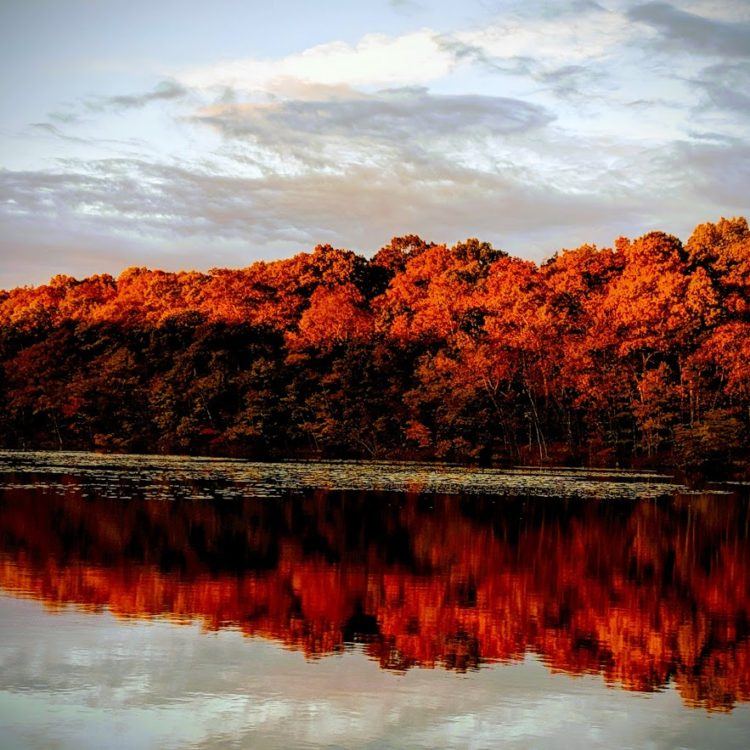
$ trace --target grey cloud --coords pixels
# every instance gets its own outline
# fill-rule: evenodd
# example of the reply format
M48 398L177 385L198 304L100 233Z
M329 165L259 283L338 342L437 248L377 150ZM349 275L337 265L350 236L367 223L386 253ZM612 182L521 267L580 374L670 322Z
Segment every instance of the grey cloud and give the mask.
M140 148L146 145L142 140L134 138L126 139L111 139L91 137L82 137L70 135L51 122L37 122L29 124L28 129L32 134L58 139L70 143L81 145L103 147L120 150L123 146L129 148Z
M120 270L105 261L107 248L129 246L129 257L148 256L146 248L162 248L149 258L149 265L209 267L224 264L243 265L255 258L284 255L324 242L369 252L395 234L413 232L450 243L472 233L518 254L540 258L563 246L574 246L585 241L608 243L616 236L661 228L686 236L696 223L728 212L744 212L741 190L750 166L750 147L740 141L708 141L681 142L662 152L642 154L643 163L627 160L600 180L593 170L590 180L569 191L552 174L534 173L508 165L491 172L469 168L445 159L415 157L383 166L354 165L339 173L311 171L300 174L269 174L256 178L234 176L172 164L156 164L127 158L68 163L65 172L0 171L0 222L0 253L12 268L42 236L54 237L56 247L95 246L94 238L102 238L102 264L87 260L87 272ZM52 259L34 272L45 278ZM55 270L69 259L54 258Z
M81 118L76 114L72 112L67 112L56 111L48 113L48 117L50 120L64 124L75 124L80 122Z
M482 46L465 42L449 34L435 36L435 40L439 47L450 54L458 62L467 62L478 66L491 73L496 73L537 78L542 69L541 63L532 57L519 55L504 57L497 57L489 54Z
M202 240L205 246L203 266L215 265L206 255L212 247L241 242L251 257L270 252L285 254L325 242L371 251L395 234L413 231L446 241L455 241L471 232L498 244L522 252L535 248L548 254L571 235L591 240L590 229L617 220L632 221L637 208L627 194L609 195L604 188L584 194L569 194L551 184L537 183L510 169L500 173L481 172L444 161L426 160L426 164L394 163L388 168L356 166L341 174L313 172L300 175L271 175L255 179L200 172L172 165L156 165L141 161L118 159L90 163L61 173L0 171L0 190L7 199L0 206L0 216L5 226L0 252L8 259L24 255L23 227L46 227L60 241L74 230L94 235L167 242L177 248ZM18 239L11 245L7 238L11 235Z
M634 99L626 102L626 106L630 108L639 108L646 111L654 109L656 107L679 110L685 110L687 105L678 101L661 98L643 98L639 99Z
M201 172L172 165L157 165L135 160L113 159L98 161L87 171L52 173L36 171L0 173L0 184L10 203L10 214L61 216L75 214L103 219L107 225L124 227L132 221L153 231L181 234L253 235L261 241L307 237L313 242L320 241L317 232L327 232L338 224L345 234L355 228L360 242L368 243L368 229L362 225L363 219L387 227L394 223L415 221L447 231L452 221L485 228L500 223L520 229L542 205L550 222L563 223L576 220L570 212L575 201L586 211L600 200L595 196L574 199L558 190L520 183L517 176L485 173L446 163L433 165L430 171L407 164L394 164L389 171L362 166L342 174L273 175L260 178L244 178Z
M206 108L192 117L192 121L213 127L227 138L226 147L233 150L232 159L249 159L261 172L276 173L278 158L294 163L295 170L341 173L368 164L388 170L395 163L425 170L426 175L442 168L444 162L470 150L488 155L487 139L523 138L527 133L539 130L554 120L553 113L541 106L510 98L472 95L433 95L420 87L385 91L372 95L354 97L349 91L346 98L299 99L260 104L239 104Z
M188 96L188 89L175 81L165 80L156 85L152 90L139 94L98 97L88 100L84 103L87 110L96 112L108 110L113 110L117 111L131 109L139 109L151 103L161 101L174 101Z
M510 9L515 15L536 18L554 19L594 12L608 12L607 8L594 0L567 0L563 2L551 3L547 0L480 0L480 4L484 7L486 11L494 15L506 15Z
M605 79L608 75L597 65L570 64L549 70L531 68L530 75L537 80L548 85L559 97L584 97L589 100L597 98L591 85Z
M56 125L48 122L39 122L37 123L32 123L28 126L32 131L46 135L52 136L71 143L83 144L87 144L90 142L86 139L69 135L60 130Z
M415 0L388 0L389 6L399 13L407 15L412 15L424 9L424 6Z
M241 104L209 109L195 116L194 120L215 127L227 136L264 136L276 141L291 137L344 135L356 139L384 140L397 143L401 141L480 132L496 135L526 132L543 126L554 120L554 114L542 106L510 98L473 95L437 95L428 93L426 89L413 88L384 91L369 97L315 101L293 100L268 104Z
M747 177L750 172L750 143L741 139L718 135L693 141L682 141L675 143L669 151L657 160L675 186L688 202L708 196L721 211L748 214L750 210L747 188Z
M488 54L482 47L464 42L449 35L435 37L438 45L453 56L457 62L468 62L483 68L488 72L529 78L544 84L557 95L561 97L584 96L591 97L590 84L607 76L600 65L571 64L550 68L544 62L529 56L494 57Z
M702 131L691 130L687 134L692 140L703 141L731 146L737 143L737 139L733 137L720 133L709 131Z
M587 71L583 65L567 65L542 74L543 79L549 81L559 81L568 79L579 75Z
M704 107L710 107L727 111L746 116L750 115L750 60L731 63L721 63L707 67L701 73L700 78L694 81L694 85L704 93L705 97Z
M701 52L723 56L742 57L750 56L750 22L730 22L709 18L684 11L664 2L649 2L630 9L627 16L632 20L643 23L657 30L664 40L681 45L686 52L693 54Z
M501 61L487 53L481 46L468 43L457 39L448 34L434 37L437 45L453 56L457 62L469 62L474 63L493 71L506 71L515 72L519 69L518 58ZM526 71L521 67L522 72Z

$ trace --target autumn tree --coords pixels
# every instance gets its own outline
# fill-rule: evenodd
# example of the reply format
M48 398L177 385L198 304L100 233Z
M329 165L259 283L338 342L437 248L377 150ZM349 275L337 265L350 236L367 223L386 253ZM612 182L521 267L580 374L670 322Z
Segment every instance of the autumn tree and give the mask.
M750 466L748 431L750 418L750 232L743 217L699 225L685 244L662 231L617 241L612 249L588 245L560 251L541 265L515 258L474 237L451 246L428 242L413 234L394 238L370 258L326 244L285 259L255 263L244 268L170 272L140 268L78 280L61 274L45 285L0 291L0 441L7 446L208 453L242 455L414 456L490 462L511 461L690 465L727 472Z

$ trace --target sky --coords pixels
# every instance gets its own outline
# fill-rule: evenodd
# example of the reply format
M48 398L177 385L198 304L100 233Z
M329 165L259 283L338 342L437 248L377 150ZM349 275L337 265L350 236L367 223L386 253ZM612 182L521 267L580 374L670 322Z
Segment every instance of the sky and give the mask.
M286 257L324 242L369 254L395 236L414 232L429 240L450 243L475 235L521 257L540 260L560 249L590 242L609 246L616 237L661 229L686 239L695 224L750 212L750 0L599 0L338 1L268 0L1 0L0 11L0 288L41 283L58 273L80 276L144 265L172 270L247 265L256 260Z

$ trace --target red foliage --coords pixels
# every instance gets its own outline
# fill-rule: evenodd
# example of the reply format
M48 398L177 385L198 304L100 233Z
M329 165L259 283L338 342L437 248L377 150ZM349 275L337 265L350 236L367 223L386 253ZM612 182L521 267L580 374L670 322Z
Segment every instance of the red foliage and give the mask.
M750 232L744 218L699 225L685 246L673 236L655 231L633 241L621 238L612 249L587 246L561 252L541 266L511 257L474 238L451 247L427 243L412 235L394 239L370 259L326 245L282 261L256 263L246 269L171 273L141 268L81 280L59 275L44 286L0 292L0 443L10 446L110 446L128 449L290 454L305 453L445 456L458 459L670 463L703 470L729 471L747 463L750 414ZM728 440L707 441L720 414L726 421ZM696 463L696 439L705 447Z

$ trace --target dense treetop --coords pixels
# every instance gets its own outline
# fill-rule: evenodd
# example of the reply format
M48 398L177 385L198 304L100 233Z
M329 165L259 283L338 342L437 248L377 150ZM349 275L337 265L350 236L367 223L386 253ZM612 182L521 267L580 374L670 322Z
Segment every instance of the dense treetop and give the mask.
M47 285L0 291L0 440L5 446L64 447L267 455L402 455L492 461L670 462L687 467L724 469L746 460L750 411L750 231L744 218L699 225L686 243L658 231L602 249L589 245L558 253L542 265L519 259L474 238L450 247L409 236L394 239L370 259L326 245L284 260L255 263L245 269L171 273L143 268L78 280L57 275Z

